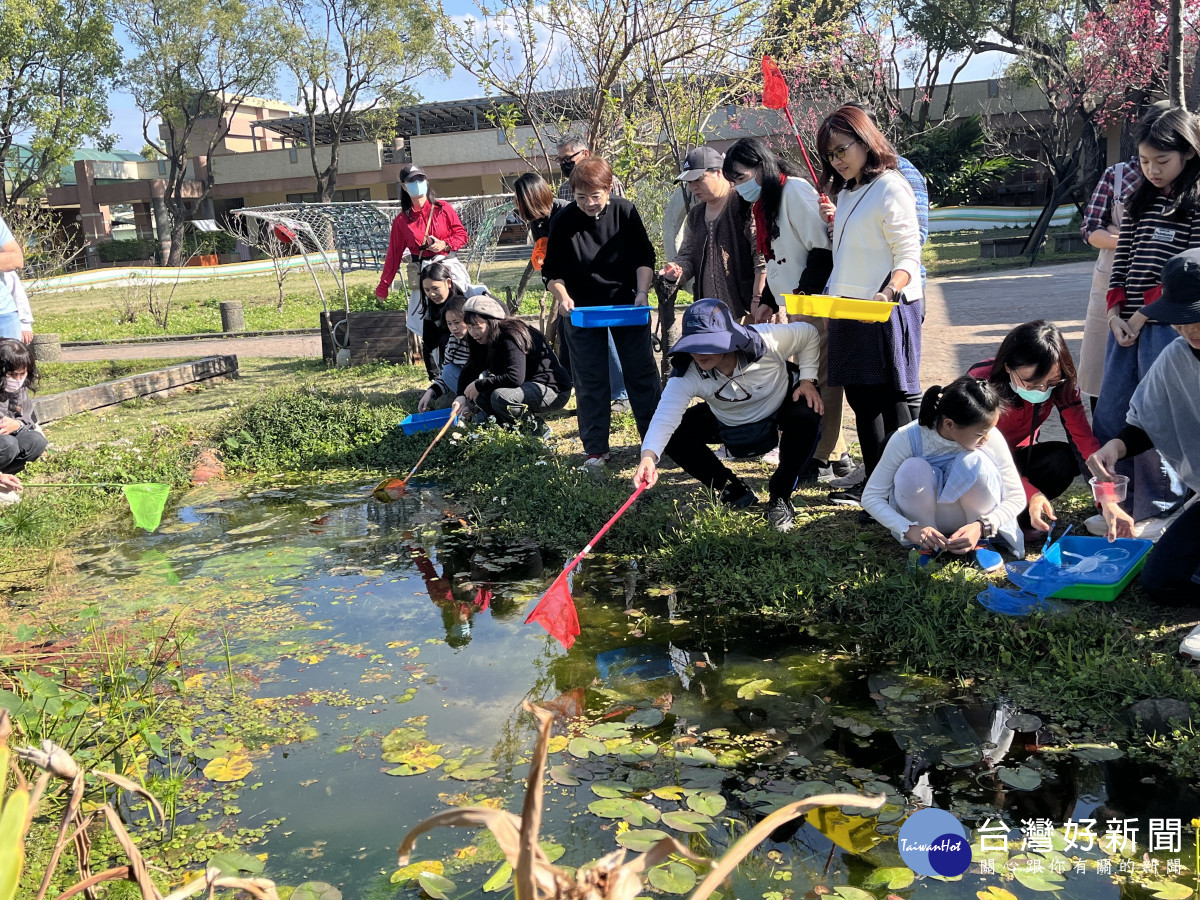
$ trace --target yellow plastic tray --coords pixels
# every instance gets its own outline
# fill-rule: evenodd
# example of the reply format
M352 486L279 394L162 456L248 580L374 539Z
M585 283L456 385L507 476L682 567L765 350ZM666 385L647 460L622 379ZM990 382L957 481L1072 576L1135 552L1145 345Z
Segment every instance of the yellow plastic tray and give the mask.
M837 296L815 295L784 294L787 312L792 315L803 315L839 319L846 319L870 322L883 322L888 320L897 303L857 299Z

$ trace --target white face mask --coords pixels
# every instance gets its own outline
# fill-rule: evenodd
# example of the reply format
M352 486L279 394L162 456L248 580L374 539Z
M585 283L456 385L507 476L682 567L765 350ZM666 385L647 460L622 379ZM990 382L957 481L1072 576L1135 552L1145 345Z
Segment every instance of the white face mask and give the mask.
M14 394L18 392L25 382L26 378L25 375L19 378L11 376L6 376L4 380L5 393Z
M748 202L752 203L758 200L761 194L762 186L752 179L745 181L734 186L740 196Z

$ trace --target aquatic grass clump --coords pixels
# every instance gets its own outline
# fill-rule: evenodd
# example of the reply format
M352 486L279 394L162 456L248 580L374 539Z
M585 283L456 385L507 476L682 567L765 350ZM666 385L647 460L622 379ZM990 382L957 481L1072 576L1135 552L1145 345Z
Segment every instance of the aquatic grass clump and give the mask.
M362 395L341 391L327 392L309 384L302 389L283 387L268 392L256 401L238 409L218 429L214 438L224 453L227 466L234 471L254 471L262 473L350 466L380 468L401 454L394 431L409 410L400 403L373 403Z

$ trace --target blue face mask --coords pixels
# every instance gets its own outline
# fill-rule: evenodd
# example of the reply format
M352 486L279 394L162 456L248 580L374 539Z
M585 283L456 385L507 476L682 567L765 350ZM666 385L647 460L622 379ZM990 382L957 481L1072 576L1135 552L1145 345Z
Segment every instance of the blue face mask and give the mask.
M426 197L428 190L428 181L423 179L417 181L405 182L404 187L406 192L411 197L417 198Z
M1048 389L1040 391L1018 386L1015 382L1010 379L1010 387L1021 399L1034 404L1045 402L1051 397L1052 389Z
M750 179L745 182L737 184L735 188L739 195L748 202L752 203L758 200L762 191L762 186L752 179Z

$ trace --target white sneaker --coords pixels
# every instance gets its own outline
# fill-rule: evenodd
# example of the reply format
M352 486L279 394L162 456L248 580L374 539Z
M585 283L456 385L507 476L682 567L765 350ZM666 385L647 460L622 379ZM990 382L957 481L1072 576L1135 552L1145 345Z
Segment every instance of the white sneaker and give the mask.
M839 490L843 490L855 487L863 483L866 478L864 465L858 465L850 474L842 477L829 480L828 484L833 488Z
M1197 625L1184 639L1180 645L1180 653L1191 657L1194 659L1200 659L1200 625Z
M1084 522L1084 525L1089 534L1102 537L1108 534L1108 526L1103 514L1097 514L1087 518Z
M604 468L609 460L609 453L602 455L588 455L579 468L587 470L598 471Z
M1136 523L1135 530L1135 535L1142 539L1153 541L1157 541L1182 513L1182 508L1169 516L1147 518Z
M717 459L722 460L729 460L733 458L724 444L721 444L714 453Z
M20 502L21 498L21 494L16 491L0 491L0 506L4 506L14 504Z
M775 466L779 465L780 458L779 456L780 452L778 446L761 457L762 462L768 465Z

